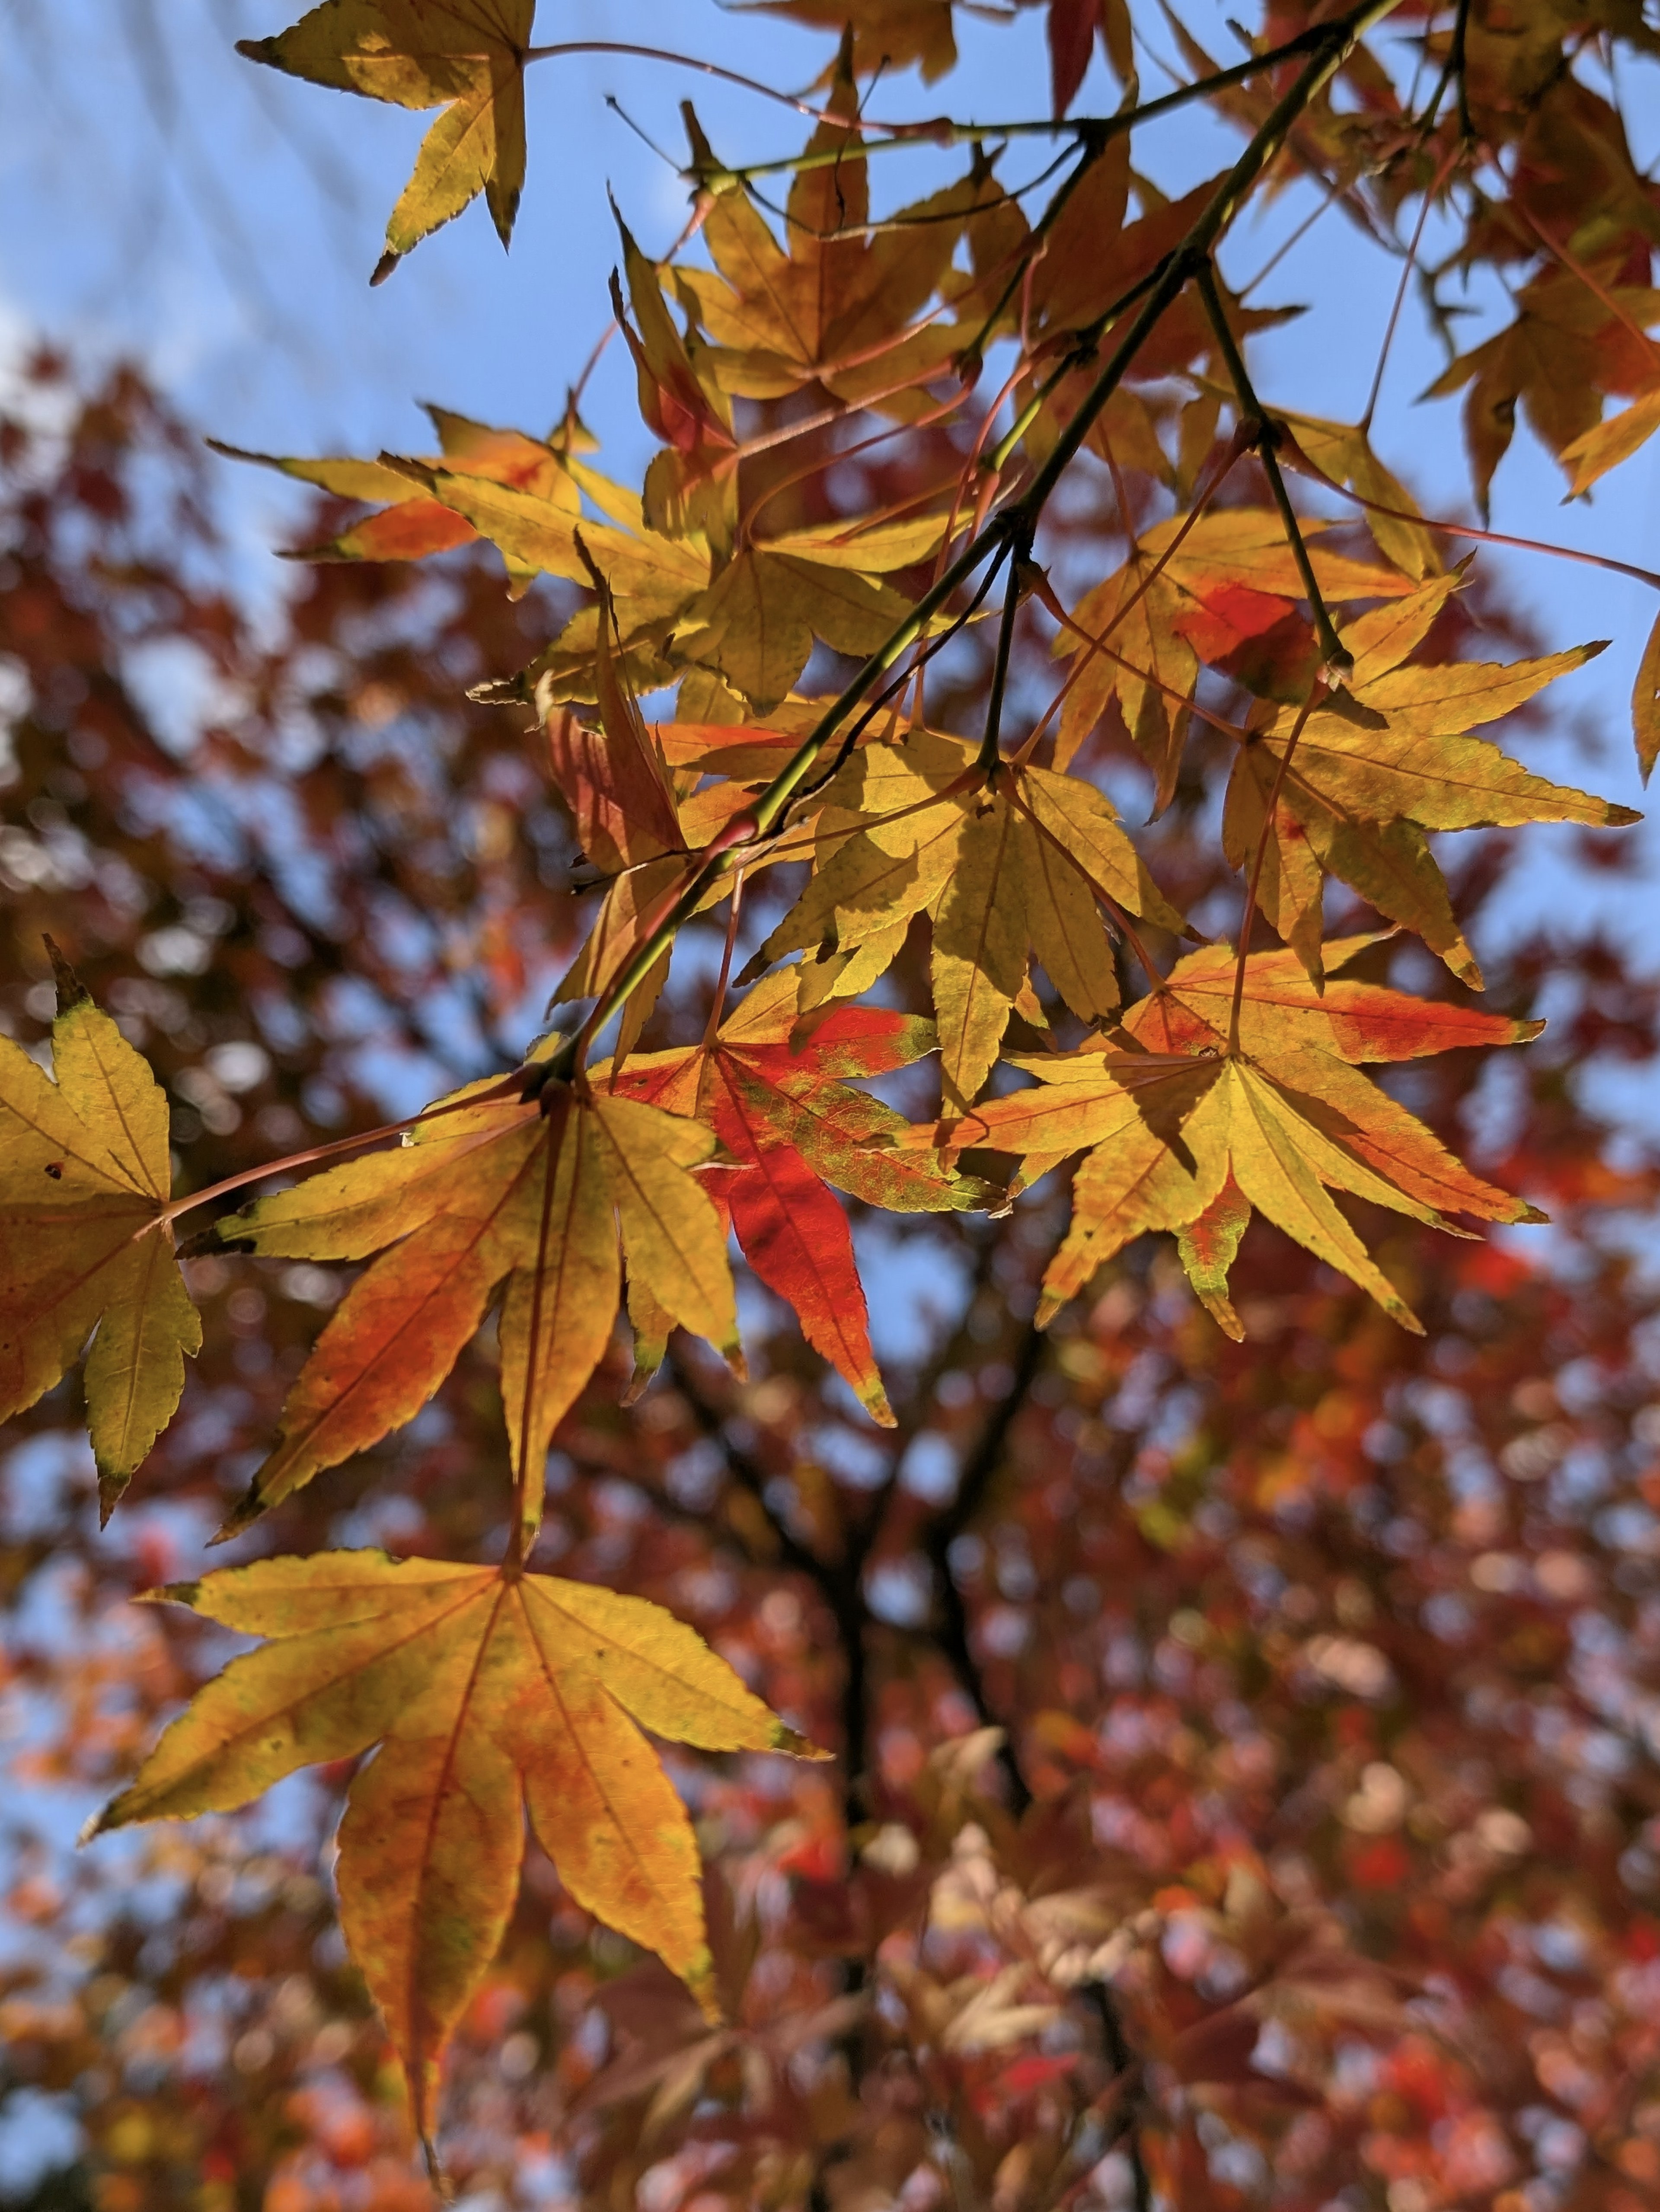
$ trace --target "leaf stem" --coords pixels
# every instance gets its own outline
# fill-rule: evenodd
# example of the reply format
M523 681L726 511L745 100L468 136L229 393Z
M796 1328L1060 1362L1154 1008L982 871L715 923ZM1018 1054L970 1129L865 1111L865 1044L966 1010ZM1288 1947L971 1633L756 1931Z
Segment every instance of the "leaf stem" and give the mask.
M1424 195L1395 293L1365 409L1357 428L1368 437L1382 389L1385 371L1410 280L1414 270L1428 213L1464 150L1462 140L1455 143Z
M708 1019L700 1048L706 1052L713 1047L723 1013L739 927L745 877L741 866L734 872L722 958Z
M1333 493L1371 513L1463 539L1560 558L1630 578L1660 591L1660 573L1611 557L1578 549L1481 528L1396 507L1361 495L1330 477L1298 447L1293 434L1286 428L1282 441L1291 466Z
M520 1422L510 1526L502 1571L511 1577L520 1573L540 1524L544 1469L537 1469L537 1501L533 1512L530 1504L532 1480L531 1443L539 1362L544 1285L551 1231L555 1186L563 1140L568 1131L572 1103L570 1089L560 1084L548 1105L544 1170L544 1185L525 1362L524 1394Z
M1095 139L1104 145L1114 137L1271 71L1285 62L1329 43L1332 26L1321 23L1304 29L1282 44L1177 88L1148 101L1108 116L1035 118L980 122L939 118L906 124L846 117L817 109L709 64L654 49L591 42L530 50L526 61L578 52L609 51L681 64L724 78L787 104L829 126L881 131L888 135L836 149L827 149L693 175L705 190L776 173L799 174L899 147L952 145L1031 136L1072 136L1082 144Z
M519 1097L523 1071L516 1069L486 1089L435 1103L404 1120L310 1148L238 1172L198 1191L172 1201L155 1218L169 1223L188 1212L250 1184L277 1174L337 1158L456 1112Z
M982 465L994 477L1001 473L1048 399L1072 375L1095 358L1101 339L1120 317L1160 282L1164 264L1161 264L1139 279L1093 322L1080 330L1055 369L1036 386L1023 407L1018 410L1009 428ZM1119 380L1116 379L1093 410L1098 414ZM1138 337L1124 364L1125 368L1143 340Z
M1091 131L1084 136L1082 156L1052 198L1022 245L1000 295L987 313L964 358L973 362L981 359L988 338L1016 293L1019 290L1047 246L1048 238L1074 193L1104 155L1110 141L1109 134Z

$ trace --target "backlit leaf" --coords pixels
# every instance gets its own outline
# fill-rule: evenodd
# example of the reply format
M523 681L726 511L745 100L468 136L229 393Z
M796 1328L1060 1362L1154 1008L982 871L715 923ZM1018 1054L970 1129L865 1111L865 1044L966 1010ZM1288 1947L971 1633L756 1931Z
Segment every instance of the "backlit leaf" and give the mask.
M1024 1158L1030 1181L1079 1149L1090 1152L1074 1182L1073 1227L1046 1274L1042 1317L1046 1320L1132 1237L1150 1227L1187 1232L1228 1189L1363 1287L1408 1328L1417 1322L1328 1194L1341 1190L1458 1234L1443 1210L1501 1222L1541 1218L1527 1204L1473 1175L1416 1118L1358 1073L1358 1063L1405 1060L1462 1046L1524 1042L1541 1027L1335 978L1316 992L1292 953L1254 956L1246 963L1236 1053L1230 1046L1237 961L1231 948L1218 944L1187 957L1157 990L1128 1010L1113 1041L1066 1054L1014 1058L1037 1084L907 1133L903 1146L937 1145L949 1156L981 1147ZM1182 1249L1201 1294L1231 1329L1236 1320L1225 1301L1225 1270L1244 1224L1232 1199ZM1375 940L1359 938L1329 945L1326 964L1337 970Z
M239 41L239 51L252 59L311 81L412 109L444 108L423 143L414 171L388 220L386 253L376 272L377 282L425 235L459 213L483 190L502 244L509 241L526 174L523 59L532 37L536 0L323 0L289 30L274 37Z
M690 1822L641 1730L710 1750L771 1750L822 1756L775 1718L692 1631L655 1604L572 1582L367 1551L263 1560L153 1594L265 1642L210 1682L167 1731L137 1777L92 1824L94 1833L155 1818L182 1819L242 1805L300 1766L379 1752L355 1778L340 1830L338 1876L344 1934L404 2063L418 2132L431 2141L444 2045L497 1952L517 1892L526 1815L574 1899L660 1956L717 2017Z
M370 1446L411 1418L438 1387L507 1282L502 1351L512 1450L523 1461L526 1519L532 1529L539 1517L541 1468L549 1437L588 1381L609 1340L620 1289L617 1250L619 1222L625 1258L677 1320L735 1351L732 1288L716 1209L686 1170L708 1155L714 1139L702 1128L633 1102L569 1094L552 1087L547 1113L509 1097L469 1106L462 1092L393 1150L374 1153L248 1206L227 1227L256 1250L315 1259L380 1254L331 1316L283 1407L280 1441L223 1530L230 1534L324 1469Z
M53 1024L54 1084L12 1040L0 1036L0 1421L24 1410L60 1380L93 1340L85 1374L87 1413L105 1519L180 1401L185 1357L199 1351L202 1328L173 1255L173 1234L166 1213L171 1187L167 1102L148 1066L107 1016L82 994L64 1007Z
M892 1146L907 1125L895 1111L842 1079L881 1073L915 1060L934 1045L931 1025L879 1008L836 1006L796 1040L797 988L794 970L784 969L757 986L727 1018L713 1042L691 1050L637 1056L613 1082L616 1091L702 1119L736 1166L711 1178L711 1194L729 1212L740 1247L762 1281L794 1307L807 1340L838 1370L876 1420L892 1419L869 1340L866 1310L846 1218L824 1184L893 1210L942 1211L981 1202L982 1187ZM653 1292L653 1307L672 1320Z

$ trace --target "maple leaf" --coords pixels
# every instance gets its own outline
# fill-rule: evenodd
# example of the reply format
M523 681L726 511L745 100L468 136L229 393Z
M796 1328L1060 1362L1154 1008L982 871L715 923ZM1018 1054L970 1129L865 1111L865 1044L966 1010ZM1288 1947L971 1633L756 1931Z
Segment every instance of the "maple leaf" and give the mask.
M1258 724L1236 758L1225 808L1224 850L1235 867L1250 866L1259 845L1270 797L1279 792L1258 897L1264 915L1316 976L1319 972L1321 871L1341 876L1383 915L1411 928L1463 980L1480 988L1480 972L1453 915L1444 879L1423 833L1552 820L1608 827L1639 819L1633 811L1531 774L1471 729L1518 708L1558 677L1582 665L1603 648L1596 643L1512 664L1408 662L1463 576L1463 569L1429 580L1405 599L1362 617L1341 632L1356 662L1343 694L1305 716L1287 766L1298 712L1288 708Z
M918 532L895 533L866 546L846 526L834 533L803 533L747 546L715 577L707 592L687 606L672 647L677 660L710 665L763 716L782 702L806 667L816 637L837 653L862 657L879 647L911 611L909 601L864 571L909 566ZM936 519L921 534L937 541L944 524Z
M797 1040L797 977L786 969L758 983L710 1040L695 1048L640 1055L614 1083L619 1091L697 1118L712 1129L735 1168L712 1170L704 1184L728 1212L739 1244L758 1278L794 1308L807 1341L836 1368L875 1420L887 1426L894 1422L868 1336L867 1310L846 1218L825 1183L876 1206L899 1212L958 1210L985 1202L985 1186L908 1158L891 1147L903 1119L880 1101L848 1086L846 1078L875 1075L915 1061L934 1047L933 1025L882 1008L832 1006Z
M609 595L618 674L644 690L696 665L714 670L759 713L770 712L786 696L808 661L816 637L836 651L861 656L882 643L909 611L909 602L879 578L927 557L946 529L945 514L856 519L755 540L715 568L707 536L680 514L673 536L648 523L646 505L565 449L446 416L444 453L436 460L386 455L373 463L344 459L292 460L220 448L349 496L395 499L395 502L301 557L313 559L414 559L483 538L501 551L515 597L543 573L587 586L599 576ZM597 698L599 610L586 608L506 690L505 696L536 699L543 712L563 700ZM585 496L608 520L584 515ZM689 477L672 497L688 495Z
M676 539L647 527L642 500L569 453L561 458L573 485L606 520L594 522L562 490L536 491L412 460L398 460L397 468L499 550L511 576L547 574L587 586L597 569L611 592L619 665L639 690L670 681L677 671L664 652L681 611L708 586L711 571L709 549L699 532ZM497 704L535 699L543 714L559 700L595 700L599 610L592 605L575 615L558 636L517 676L478 694Z
M1231 947L1216 944L1185 957L1160 987L1128 1010L1114 1036L1068 1054L1015 1056L1010 1062L1037 1078L1037 1085L909 1133L901 1145L942 1144L949 1153L988 1149L1023 1158L1029 1182L1079 1149L1090 1153L1074 1180L1073 1225L1046 1275L1041 1316L1047 1320L1132 1237L1150 1228L1179 1232L1181 1254L1202 1297L1232 1334L1239 1330L1225 1297L1225 1274L1252 1207L1363 1287L1407 1328L1419 1325L1327 1193L1340 1189L1447 1230L1443 1209L1499 1222L1541 1219L1525 1202L1474 1176L1414 1116L1356 1072L1363 1063L1406 1060L1461 1047L1525 1042L1543 1028L1335 976L1376 939L1360 936L1329 945L1325 965L1334 975L1317 992L1290 952L1255 955L1246 961L1236 1049L1230 1042L1237 961Z
M1657 419L1651 392L1605 424L1601 419L1603 392L1639 388L1626 366L1631 332L1660 319L1660 301L1647 286L1619 282L1620 257L1603 263L1608 287L1566 267L1549 266L1514 295L1518 313L1503 330L1457 359L1426 390L1425 398L1445 396L1468 386L1463 425L1475 488L1485 514L1493 474L1512 441L1518 404L1540 441L1571 471L1572 496L1647 439ZM1653 356L1650 348L1637 374L1644 386L1653 381Z
M672 611L707 581L709 559L701 538L683 544L646 528L639 501L605 483L594 471L567 460L561 479L532 486L456 467L447 458L442 467L401 458L395 465L497 547L509 568L587 584L597 567L619 602L644 601L654 615ZM584 520L577 491L587 491L614 519L609 523Z
M707 349L692 333L683 337L672 321L654 270L617 214L634 323L627 319L615 271L611 280L614 315L635 363L641 416L666 447L648 467L643 489L644 514L650 526L676 538L700 530L709 544L729 550L736 524L736 447L730 401L699 368Z
M1121 134L1111 139L1085 174L1050 228L1044 254L1031 265L1031 313L1044 337L1053 339L1093 325L1177 248L1221 180L1212 178L1169 202L1138 180L1143 213L1126 223L1131 179L1128 137ZM1138 376L1152 376L1183 368L1205 345L1201 323L1187 300L1174 301L1149 349L1137 362ZM1041 437L1045 422L1051 436L1069 410L1046 408L1035 427Z
M712 180L702 234L715 267L676 269L675 283L682 301L709 336L708 368L724 392L754 398L780 398L815 383L850 404L878 404L903 419L927 405L915 389L944 368L961 340L954 325L937 317L918 326L915 321L935 295L962 301L974 287L951 267L958 241L968 220L1000 204L1002 191L978 164L959 180L887 218L877 235L860 234L869 216L866 164L859 132L827 122L813 132L789 194L783 249L743 185L726 174L690 115L694 166ZM858 105L852 80L842 75L831 88L831 111L850 116Z
M1383 553L1408 576L1418 581L1440 573L1444 566L1432 531L1400 517L1417 512L1415 502L1402 483L1377 458L1365 429L1313 416L1289 414L1283 418L1294 429L1296 447L1316 468L1335 482L1349 487L1359 498L1374 503L1366 514L1367 526ZM1395 515L1379 512L1380 507L1399 510ZM1286 453L1286 460L1294 465L1292 454Z
M155 1818L180 1819L240 1807L301 1766L379 1753L354 1778L340 1829L337 1875L344 1932L404 2063L417 2131L430 2144L443 2047L499 1948L518 1890L526 1815L572 1899L606 1923L657 1953L717 2019L691 1822L640 1729L709 1751L775 1750L812 1759L826 1756L778 1720L690 1628L654 1602L550 1577L362 1551L266 1559L145 1594L266 1642L229 1664L168 1728L132 1783L89 1825L89 1836Z
M523 72L535 14L535 0L323 0L290 28L277 36L237 42L244 56L301 78L411 109L444 108L423 142L413 172L387 222L386 248L371 281L378 283L425 236L459 214L483 190L502 245L509 242L523 185L526 161Z
M1185 703L1194 695L1201 664L1222 662L1285 619L1304 596L1304 583L1278 514L1268 509L1240 508L1207 512L1183 534L1184 517L1171 518L1144 533L1125 566L1084 595L1052 651L1079 664L1062 710L1054 764L1064 769L1113 699L1157 783L1156 811L1162 811L1173 794L1188 723ZM1356 599L1398 598L1412 590L1411 580L1393 569L1329 551L1319 543L1324 525L1303 523L1316 578L1329 605Z
M1067 1004L1086 1021L1108 1014L1120 1003L1116 972L1098 902L1179 933L1186 925L1159 893L1104 796L1079 778L1004 763L990 779L968 742L920 731L902 744L869 743L855 751L822 793L816 874L751 963L751 972L790 951L820 947L843 958L833 988L839 997L867 989L897 954L912 915L927 910L934 927L931 975L947 1096L964 1103L983 1085L1034 951Z
M200 1350L201 1324L177 1263L168 1207L171 1188L167 1101L148 1066L110 1019L60 968L60 1009L52 1031L55 1084L15 1042L0 1038L0 1422L33 1405L91 1345L85 1371L87 1413L105 1521L175 1409L184 1389L184 1358Z
M499 548L512 574L547 574L587 584L598 571L611 595L619 673L643 690L700 664L717 672L758 713L769 713L782 701L808 660L815 636L837 652L863 655L884 641L909 611L909 602L877 578L924 558L943 535L946 516L855 519L753 541L716 569L700 530L672 538L647 526L642 505L574 458L561 457L572 483L613 520L598 524L584 520L573 500L410 459L395 465ZM534 696L544 711L563 699L596 697L599 615L592 607L575 617L562 634L501 696Z
M298 1258L356 1259L380 1253L330 1319L283 1407L279 1442L221 1534L230 1535L322 1470L371 1445L411 1418L442 1381L502 1289L502 1384L513 1465L520 1484L526 1534L539 1524L544 1464L550 1436L596 1368L610 1340L619 1297L618 1226L627 1262L672 1319L736 1353L736 1323L724 1236L715 1208L689 1170L709 1157L715 1141L708 1130L641 1103L550 1084L538 1103L476 1096L502 1085L477 1085L444 1101L397 1146L329 1170L285 1192L256 1200L220 1227L237 1247Z
M481 534L462 514L429 495L410 472L410 465L338 457L299 458L266 455L210 439L210 447L227 458L265 466L339 497L379 505L379 511L351 525L331 539L296 550L289 557L313 562L417 560L477 541ZM574 521L581 514L581 495L569 470L569 456L557 447L513 429L498 429L436 406L426 408L439 434L441 455L420 465L484 478L549 500ZM520 596L539 570L507 561L513 596Z

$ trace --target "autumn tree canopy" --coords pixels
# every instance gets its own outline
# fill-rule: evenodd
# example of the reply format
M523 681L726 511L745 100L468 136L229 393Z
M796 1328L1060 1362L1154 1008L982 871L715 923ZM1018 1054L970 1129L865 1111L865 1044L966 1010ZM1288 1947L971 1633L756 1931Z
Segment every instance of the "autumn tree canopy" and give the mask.
M766 0L824 35L822 76L798 94L799 150L752 162L698 122L696 9L675 10L689 216L675 240L618 233L610 300L556 301L618 337L589 374L628 378L654 453L639 483L607 467L573 389L544 436L432 407L429 451L263 462L317 491L294 587L275 626L229 596L201 447L131 371L90 381L43 354L0 428L9 759L0 874L10 941L0 1039L0 1417L19 1774L38 1807L94 1808L76 1858L47 1812L12 1814L2 2087L75 2144L37 2200L119 2212L385 2212L457 2194L472 2206L1118 2208L1639 2212L1660 2185L1660 1325L1641 1255L1658 1187L1644 1142L1597 1117L1587 1076L1654 1054L1660 1009L1641 945L1574 931L1529 893L1529 855L1563 841L1582 877L1637 870L1633 810L1525 764L1596 642L1542 650L1493 553L1584 561L1660 591L1660 573L1489 528L1488 492L1520 428L1583 497L1660 429L1660 191L1635 165L1620 103L1660 53L1637 8L1276 8L1222 64L1173 12L1109 0L1011 5L1000 36L1048 42L1050 112L988 122L952 112L952 0ZM419 284L421 240L482 198L503 245L540 173L524 83L567 53L531 0L330 0L241 52L288 76L431 112L372 279ZM1287 411L1252 371L1253 337L1288 315L1234 250L1247 211L1311 185L1310 209L1394 256L1398 304L1445 333L1469 477L1433 486L1364 418ZM1201 105L1235 134L1227 162L1197 185L1160 164ZM1660 749L1660 622L1620 733L1647 775ZM141 672L185 657L208 704L181 740ZM883 121L883 87L917 70L940 106L926 124Z

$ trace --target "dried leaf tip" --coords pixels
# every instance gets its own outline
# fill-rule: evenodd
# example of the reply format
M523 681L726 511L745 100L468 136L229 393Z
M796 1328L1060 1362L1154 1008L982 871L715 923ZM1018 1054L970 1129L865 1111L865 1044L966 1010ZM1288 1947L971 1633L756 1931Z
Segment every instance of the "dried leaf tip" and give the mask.
M781 1722L774 1723L769 1748L806 1761L821 1763L831 1761L836 1755L814 1743L812 1740Z
M150 1604L171 1603L192 1607L197 1604L201 1587L199 1578L160 1585L134 1594L133 1602Z
M43 940L52 964L57 995L56 1012L60 1016L68 1012L76 1006L90 1000L91 994L52 937L46 933Z

